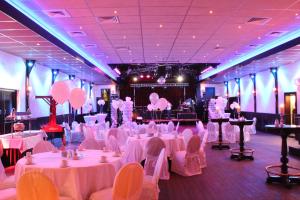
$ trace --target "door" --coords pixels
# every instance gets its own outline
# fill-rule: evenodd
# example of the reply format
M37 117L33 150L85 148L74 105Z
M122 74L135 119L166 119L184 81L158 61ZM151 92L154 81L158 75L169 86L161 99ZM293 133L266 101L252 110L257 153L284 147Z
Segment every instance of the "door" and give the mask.
M296 92L291 92L289 93L284 93L284 98L285 116L285 123L288 124L295 124L295 118L297 111L297 97Z
M10 128L11 124L7 123L5 123L5 117L9 115L11 113L12 109L17 107L17 91L15 90L4 89L0 89L0 134L6 133L10 132Z

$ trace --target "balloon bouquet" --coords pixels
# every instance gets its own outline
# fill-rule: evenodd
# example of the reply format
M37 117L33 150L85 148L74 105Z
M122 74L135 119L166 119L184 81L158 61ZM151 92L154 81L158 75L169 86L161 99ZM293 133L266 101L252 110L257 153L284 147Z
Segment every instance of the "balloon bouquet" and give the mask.
M159 98L159 95L156 93L151 93L149 96L150 104L147 105L147 110L151 112L151 117L152 119L156 119L157 117L157 112L155 111L164 111L167 107L169 102L164 98Z
M103 113L103 108L105 104L105 101L103 99L99 99L101 100L97 100L99 101L97 102L100 107L100 113Z
M112 126L116 127L116 126L121 124L123 123L132 122L133 104L130 97L126 97L124 102L122 99L116 100L112 100L112 107L111 111Z

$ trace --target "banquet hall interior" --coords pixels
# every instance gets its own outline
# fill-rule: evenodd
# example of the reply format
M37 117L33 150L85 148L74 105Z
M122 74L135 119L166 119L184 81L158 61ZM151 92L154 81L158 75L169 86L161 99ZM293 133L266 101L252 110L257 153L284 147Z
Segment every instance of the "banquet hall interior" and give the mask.
M300 0L0 0L0 200L54 200L58 199L93 200L261 200L269 199L300 200Z

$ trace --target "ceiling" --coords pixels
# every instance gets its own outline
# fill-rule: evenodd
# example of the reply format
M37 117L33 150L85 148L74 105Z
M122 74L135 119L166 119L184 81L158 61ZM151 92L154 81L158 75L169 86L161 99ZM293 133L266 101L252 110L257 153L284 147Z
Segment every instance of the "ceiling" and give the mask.
M40 64L47 67L54 69L58 69L63 72L69 75L74 75L78 78L92 82L96 84L110 84L112 81L102 74L104 73L96 72L96 68L92 68L83 63L79 59L72 56L70 54L59 48L28 28L24 26L7 15L0 11L0 50L9 53L19 56L25 59L29 59L36 60Z
M285 50L269 56L258 60L254 60L250 63L246 65L242 66L237 66L224 71L218 74L214 77L208 80L208 82L215 83L223 83L226 81L232 80L236 78L240 78L244 76L248 76L253 73L256 73L261 71L268 70L273 67L278 67L294 63L300 60L300 44Z
M40 17L46 19L56 27L69 36L69 32L76 31L84 31L84 36L71 37L74 42L82 46L90 46L85 50L92 56L109 64L178 62L179 63L222 63L251 50L278 37L282 34L286 33L299 27L300 21L298 15L300 0L175 0L111 0L107 1L91 0L20 0ZM56 11L63 9L68 17L50 17L44 13L49 10ZM100 17L108 17L117 16L120 23L101 23ZM252 19L252 23L248 22L252 17L259 18L268 18L263 20ZM281 33L269 35L274 31Z

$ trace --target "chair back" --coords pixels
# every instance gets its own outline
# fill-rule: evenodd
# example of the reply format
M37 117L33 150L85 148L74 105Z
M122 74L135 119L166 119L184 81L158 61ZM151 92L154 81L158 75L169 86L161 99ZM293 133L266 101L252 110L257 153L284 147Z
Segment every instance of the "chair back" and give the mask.
M191 129L184 129L184 131L182 133L184 140L185 145L187 146L188 142L193 135L193 133Z
M34 146L32 152L33 154L45 152L48 152L56 150L56 147L51 143L47 141L43 141L45 140L41 141Z
M111 134L108 138L107 145L108 148L112 151L119 153L121 152L117 139L112 135Z
M141 165L137 163L129 163L121 168L119 172L117 174L114 182L112 194L112 199L115 200L138 200L140 196L142 188L143 180L144 176L143 169Z
M208 132L205 132L205 133L202 139L201 143L200 150L203 151L206 145L208 136Z
M42 200L40 199L47 200L58 200L59 198L59 194L57 189L51 180L46 176L39 172L35 171L30 171L21 176L18 182L17 183L17 199L20 200Z
M177 133L180 125L180 124L179 120L176 126L176 129L175 129Z
M88 149L97 150L98 150L102 149L104 145L100 145L95 139L91 138L86 138L88 139L84 139L80 145L79 144L80 148Z
M216 130L216 128L214 124L215 123L209 122L207 124L207 129L209 133L210 134L214 134Z
M167 126L167 130L169 134L170 133L174 130L175 126L173 122L171 121L169 121Z
M143 160L143 149L139 141L135 140L131 141L126 145L126 148L123 156L122 157L123 163L140 162Z
M162 169L164 158L165 160L165 148L163 148L160 153L155 166L154 171L152 178L152 182L154 183L158 183L158 179L159 180Z
M157 137L153 137L147 142L146 147L146 153L148 157L148 155L152 156L157 157L160 153L163 148L165 148L165 144L161 138Z
M200 146L201 140L200 142L200 137L197 135L193 135L188 142L187 149L187 153L192 154L199 152Z

